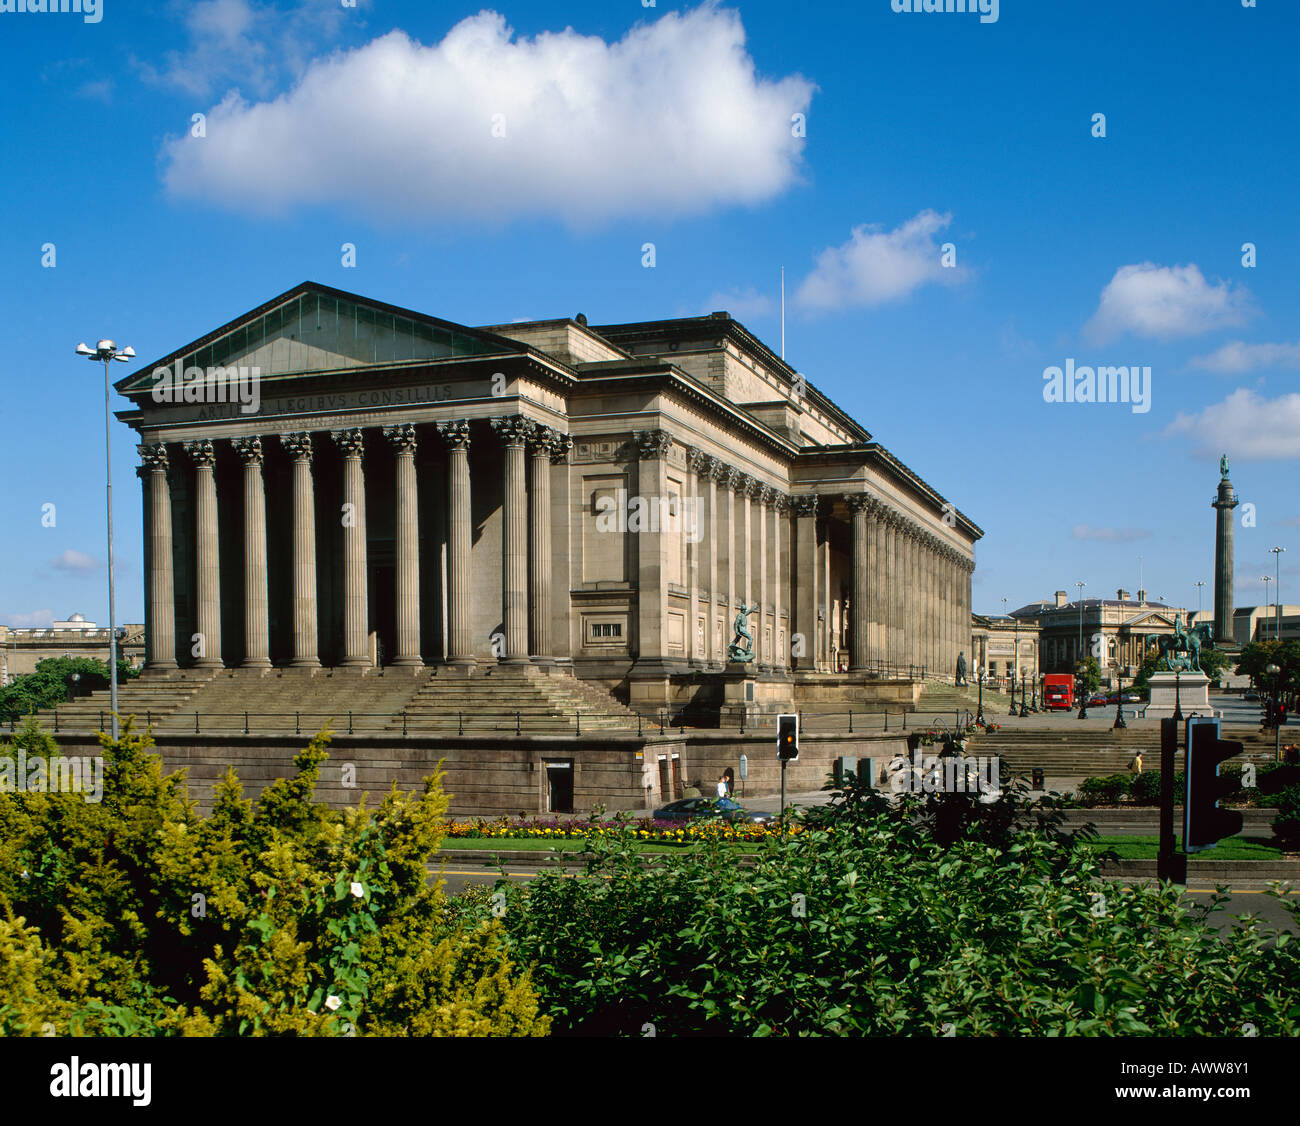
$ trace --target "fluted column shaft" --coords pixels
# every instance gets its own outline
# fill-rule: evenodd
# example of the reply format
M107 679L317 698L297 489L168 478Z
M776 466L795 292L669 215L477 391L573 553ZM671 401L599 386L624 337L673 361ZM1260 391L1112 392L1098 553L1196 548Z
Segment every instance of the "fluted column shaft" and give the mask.
M362 432L358 427L331 433L342 454L344 587L344 653L341 663L344 667L366 668L370 663L368 640L368 611L366 513L363 463L364 442Z
M707 583L705 606L706 653L709 664L713 665L723 662L726 650L719 650L715 621L716 613L716 599L718 591L719 519L717 486L722 467L718 459L711 457L707 460L705 499L706 508L705 533L702 543L707 553L706 575Z
M518 415L493 419L491 425L502 442L504 450L503 536L502 543L503 556L502 581L505 648L503 664L522 664L528 662L527 553L528 498L526 490L524 465L526 444L536 427L530 420Z
M551 521L551 465L555 459L563 456L571 442L567 437L549 428L540 427L531 447L530 470L530 488L532 495L530 514L530 597L532 628L532 653L540 662L549 663L554 659L551 624L552 604Z
M149 616L148 629L149 652L148 665L151 670L168 670L176 668L175 617L170 486L168 476L168 453L165 443L138 446L142 459L142 473L149 490L150 528Z
M869 605L871 593L869 547L869 498L864 495L853 494L845 497L852 514L852 575L853 579L852 618L850 623L851 645L851 660L850 671L861 672L866 670L869 658Z
M450 664L468 668L475 665L472 625L472 589L470 576L471 538L471 502L468 451L470 439L468 420L439 421L436 428L448 445L448 615L449 619L447 660Z
M292 546L293 590L293 632L294 654L291 664L296 667L318 667L316 564L316 544L314 510L314 487L312 471L312 446L310 434L300 432L281 436L281 442L293 460L293 533Z
M755 648L758 662L770 668L772 657L771 647L775 643L776 633L775 624L771 631L772 643L767 642L768 602L768 557L767 508L773 490L762 486L757 494L758 506L758 548L759 572L758 599L759 612Z
M725 483L726 493L725 505L726 527L725 535L726 545L726 598L727 604L723 625L723 659L726 660L726 651L732 640L731 628L736 606L736 590L737 582L735 494L740 481L740 473L732 468L728 473Z
M200 440L185 444L185 449L195 463L196 562L198 648L195 663L197 667L221 668L220 593L219 539L215 477L215 452L212 441Z
M868 507L867 532L868 603L866 608L867 652L868 664L876 664L883 660L881 608L883 591L882 540L882 528L878 503L874 503Z
M396 636L397 652L392 663L397 666L422 666L420 627L418 487L416 465L417 436L415 426L409 423L385 427L383 433L393 447L395 463L395 560Z
M799 669L807 670L816 668L817 646L817 523L818 497L814 495L802 495L792 498L795 507L797 527L795 549L796 559L791 571L796 577L796 626L803 643L803 655L797 659Z
M236 438L233 444L243 464L244 538L244 625L245 651L242 668L269 668L269 607L265 491L263 475L263 450L260 436Z
M782 644L781 631L782 627L781 620L784 600L783 595L785 576L782 555L783 546L781 532L787 504L787 498L778 494L771 506L774 574L773 599L773 666L779 669L788 666L787 645Z

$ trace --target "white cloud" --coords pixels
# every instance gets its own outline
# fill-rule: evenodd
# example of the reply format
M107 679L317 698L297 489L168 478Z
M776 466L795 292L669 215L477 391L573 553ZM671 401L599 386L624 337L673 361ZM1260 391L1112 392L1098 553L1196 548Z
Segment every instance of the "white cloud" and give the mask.
M87 554L71 549L67 549L49 563L52 569L63 572L75 574L87 574L92 573L100 569L102 565L100 561Z
M1085 326L1084 333L1093 342L1104 343L1126 333L1144 337L1163 339L1191 336L1243 323L1250 313L1249 293L1242 287L1233 288L1228 282L1209 283L1196 265L1165 267L1148 262L1120 267L1102 292L1097 311Z
M232 91L208 115L205 138L173 137L163 145L164 181L172 198L194 198L238 210L277 215L303 206L334 205L381 220L503 223L522 216L557 216L575 226L620 216L668 217L769 200L796 182L804 141L792 135L791 114L806 112L815 87L797 75L770 82L755 75L739 14L708 5L635 27L614 44L570 30L517 40L501 15L486 11L458 23L438 45L424 46L400 31L310 64L292 92L252 105Z
M749 318L765 317L777 313L778 305L771 295L762 293L750 286L741 291L716 292L707 299L700 311L701 315L717 311L727 311L737 320L744 321Z
M1125 528L1103 527L1096 528L1083 524L1076 524L1072 530L1072 538L1076 540L1121 543L1126 543L1149 538L1152 533L1148 530L1133 528Z
M269 96L287 79L302 76L314 52L343 29L346 10L339 4L305 0L282 7L268 4L256 5L246 0L194 0L183 8L189 43L185 50L167 50L159 66L148 60L131 60L147 82L176 89L196 97L206 97L226 85L237 85L259 96Z
M43 609L25 613L9 614L4 623L13 628L32 628L47 627L51 625L54 619L54 615L52 609Z
M1165 430L1165 435L1185 435L1191 438L1199 455L1216 459L1225 451L1230 458L1248 460L1279 460L1300 458L1300 393L1291 393L1268 399L1251 390L1243 388L1235 391L1221 403L1207 407L1199 412L1181 412Z
M1221 374L1240 375L1261 368L1270 367L1286 369L1300 369L1300 343L1266 343L1248 344L1239 340L1229 342L1210 354L1194 358L1191 362L1192 366Z
M795 304L805 308L819 310L878 305L902 299L926 283L958 283L966 274L961 267L945 268L941 263L941 247L933 236L949 226L952 216L926 209L889 232L874 224L854 227L849 241L839 246L827 248L818 255L816 268L802 283L795 296Z

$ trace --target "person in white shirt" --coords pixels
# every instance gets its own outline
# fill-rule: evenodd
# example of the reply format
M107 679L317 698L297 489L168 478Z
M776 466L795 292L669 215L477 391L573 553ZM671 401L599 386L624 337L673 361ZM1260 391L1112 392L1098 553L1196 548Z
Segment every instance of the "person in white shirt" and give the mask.
M728 796L728 785L725 773L718 780L716 791L718 798L723 798Z

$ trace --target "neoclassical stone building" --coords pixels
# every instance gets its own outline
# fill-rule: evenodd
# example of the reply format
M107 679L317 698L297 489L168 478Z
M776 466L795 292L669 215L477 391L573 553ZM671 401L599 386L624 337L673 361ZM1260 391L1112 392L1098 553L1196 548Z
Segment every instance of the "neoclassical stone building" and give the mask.
M970 578L979 528L727 314L593 327L583 318L470 328L307 282L130 375L116 385L134 407L118 415L139 432L145 502L147 670L373 668L472 672L487 665L578 675L638 705L705 703L720 697L735 618L746 607L765 699L792 701L799 685L822 683L857 688L877 682L953 676L958 653L970 643Z

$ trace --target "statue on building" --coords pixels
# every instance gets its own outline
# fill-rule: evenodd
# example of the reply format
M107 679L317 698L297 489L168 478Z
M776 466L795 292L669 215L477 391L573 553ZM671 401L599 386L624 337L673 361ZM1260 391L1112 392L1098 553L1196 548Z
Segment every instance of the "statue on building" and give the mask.
M753 638L748 629L748 616L758 609L758 604L747 606L742 602L733 624L735 635L733 642L728 646L727 655L730 662L747 663L754 659ZM742 639L747 643L743 647L740 643Z
M1220 467L1221 479L1225 480L1228 479L1229 473L1229 465L1226 453L1221 456Z

